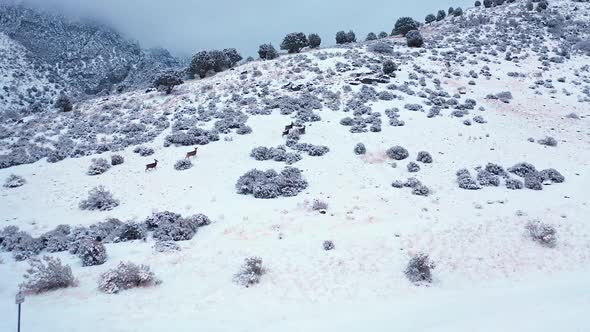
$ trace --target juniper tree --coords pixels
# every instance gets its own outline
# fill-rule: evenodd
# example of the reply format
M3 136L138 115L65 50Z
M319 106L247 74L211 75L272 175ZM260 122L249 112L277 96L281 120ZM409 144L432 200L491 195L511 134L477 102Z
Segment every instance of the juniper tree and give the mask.
M321 38L318 34L312 33L308 35L309 48L318 48L321 44Z
M396 21L394 29L391 35L400 34L404 37L409 31L413 30L417 30L419 27L419 23L413 19L409 17L401 17Z
M375 33L371 32L369 33L368 33L365 39L365 41L370 41L375 40L377 39L377 35Z
M427 23L428 24L433 22L436 21L436 16L432 14L428 14L425 19L425 23Z
M152 85L157 89L161 91L165 91L166 94L170 94L176 85L180 85L184 83L179 74L175 72L164 72L157 76Z
M229 49L224 49L223 52L229 61L228 62L230 67L234 67L237 63L243 59L241 55L239 54L235 48L227 48Z
M437 14L437 18L436 16L437 21L439 21L443 20L446 16L446 12L443 10L439 10Z
M258 54L261 59L270 60L274 59L278 57L278 53L272 44L263 44L259 46Z
M299 32L297 33L290 33L285 36L282 43L280 47L282 50L286 50L290 53L299 53L302 48L308 46L308 40L304 33Z

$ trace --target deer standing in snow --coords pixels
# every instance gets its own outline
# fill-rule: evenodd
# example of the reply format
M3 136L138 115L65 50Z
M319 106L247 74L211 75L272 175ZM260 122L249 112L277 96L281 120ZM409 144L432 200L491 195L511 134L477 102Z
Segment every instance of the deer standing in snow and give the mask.
M191 151L187 153L185 158L187 159L191 159L189 158L196 156L198 148L199 147L195 147L194 151Z
M153 163L147 164L146 167L145 171L147 172L147 171L151 169L155 169L157 166L158 160L154 159L155 162Z

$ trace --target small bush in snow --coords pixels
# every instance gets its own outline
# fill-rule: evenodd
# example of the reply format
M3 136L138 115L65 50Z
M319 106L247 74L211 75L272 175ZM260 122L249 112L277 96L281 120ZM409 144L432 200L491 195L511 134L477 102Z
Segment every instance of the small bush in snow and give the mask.
M394 146L386 151L387 156L392 159L397 160L402 160L406 159L409 155L408 151L404 148L400 146Z
M112 242L124 242L136 240L142 240L146 238L146 227L142 224L133 222L129 222L121 225L116 229L114 238Z
M549 180L554 183L561 183L565 181L565 179L563 175L558 171L552 168L548 169L546 169L541 171L539 174L542 180L544 181Z
M482 186L496 186L496 187L500 185L500 179L498 176L491 173L485 170L479 170L477 174L477 179L478 183Z
M180 214L175 213L168 211L163 211L161 212L154 212L150 217L146 218L145 223L148 230L152 230L157 228L161 225L168 223L174 223L182 218Z
M475 180L467 169L460 169L456 174L457 178L457 182L460 188L470 190L476 190L481 189L481 188Z
M417 161L424 163L432 163L433 161L433 159L429 152L424 151L420 151L417 156Z
M124 157L120 155L116 154L111 156L111 165L114 166L119 165L124 163Z
M186 241L192 239L197 232L199 226L191 220L181 218L176 221L172 223L168 223L160 224L157 229L154 230L153 237L154 239L162 241Z
M179 251L181 250L180 246L176 243L172 241L157 241L154 245L153 247L154 251L162 253L169 252Z
M251 258L246 258L244 263L239 272L234 275L234 282L235 282L246 287L259 283L261 276L266 272L262 265L262 259L259 257L249 257Z
M211 224L211 222L210 218L203 214L197 214L184 218L190 223L197 226L198 227L206 226Z
M112 194L108 191L102 186L98 186L89 191L88 199L81 201L78 207L83 210L95 210L106 211L111 210L119 205L119 200L115 199Z
M506 188L513 190L519 190L523 188L524 186L523 182L521 180L509 178L510 179L506 179L505 184Z
M383 67L382 69L384 74L388 75L396 71L397 69L397 65L391 60L387 60L383 62Z
M423 46L424 42L423 38L419 31L415 30L414 30L407 32L406 37L407 45L410 47L414 47L418 48Z
M333 250L335 247L334 242L330 240L327 240L323 242L323 246L324 250L329 251L329 250Z
M324 201L317 199L316 198L313 202L312 206L312 210L317 211L324 211L328 209L328 203Z
M503 167L499 165L493 163L489 163L485 166L485 170L490 173L496 175L500 176L504 176L507 174Z
M97 159L92 159L92 162L87 171L87 175L99 175L105 173L111 166L109 162L106 159L102 158L95 158Z
M373 44L372 44L368 47L369 51L382 54L393 54L393 48L390 44L383 42L377 42Z
M524 177L524 186L529 189L534 190L542 190L543 188L543 183L542 185L543 180L540 175L539 173L531 173L533 174L529 174Z
M137 146L133 151L133 152L138 154L143 157L152 155L154 152L155 151L151 148L150 148L143 146Z
M357 155L364 155L366 152L366 148L364 144L363 143L359 143L355 146L354 151L354 153Z
M430 189L427 187L421 184L417 186L416 185L413 189L412 187L412 193L413 195L424 196L428 196L430 193Z
M104 245L100 242L96 241L87 240L82 242L78 250L78 256L81 260L83 266L91 266L100 265L106 262L107 258L106 249Z
M301 177L301 170L292 167L288 167L279 173L273 170L262 171L254 169L248 172L239 178L236 184L236 189L239 194L252 194L255 198L268 199L283 196L288 197L295 196L308 187L308 182Z
M552 248L556 246L557 237L555 228L549 225L542 223L539 221L532 221L526 224L525 228L528 232L530 237L535 241L546 247Z
M416 283L424 283L422 282L431 283L432 281L432 277L431 270L435 268L435 263L431 262L428 255L423 254L419 254L411 258L404 272L406 276L411 282Z
M523 162L517 164L512 167L508 168L508 172L515 174L521 177L524 177L530 174L538 173L534 165L533 165L529 163Z
M412 161L410 162L409 162L407 166L407 170L410 172L418 172L420 170L420 166L416 163Z
M76 281L69 265L62 265L60 258L45 256L41 259L37 258L31 258L29 261L30 266L25 275L24 274L25 281L19 285L20 289L27 293L37 294L61 288L71 287L76 285Z
M149 265L137 265L130 262L120 262L116 268L107 271L100 276L98 287L100 290L106 293L113 294L123 290L139 287L143 287L161 284L161 280L157 279L154 273L150 271Z
M7 188L14 188L19 187L25 184L27 182L26 181L23 177L13 174L11 174L6 180L3 186Z
M43 242L46 251L51 253L67 251L70 244L70 240L69 236L71 232L71 229L69 225L58 225L56 228L44 234L40 237Z
M193 165L191 161L188 159L180 159L175 163L174 168L176 170L180 170L178 171L190 169Z
M548 136L545 137L545 138L537 140L537 141L539 144L553 147L557 146L558 143L556 139L552 137Z

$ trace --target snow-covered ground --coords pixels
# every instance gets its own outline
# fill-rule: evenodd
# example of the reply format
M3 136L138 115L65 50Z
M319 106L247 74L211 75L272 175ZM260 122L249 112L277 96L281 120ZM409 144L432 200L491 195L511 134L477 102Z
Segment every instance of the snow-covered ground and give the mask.
M191 169L177 172L172 166L193 147L162 147L168 128L148 145L156 150L151 157L139 157L131 146L120 152L126 162L96 177L85 173L95 155L49 163L44 160L0 170L0 180L17 173L28 182L19 188L0 188L0 228L13 224L37 237L61 224L88 225L110 218L143 222L152 212L169 210L184 215L205 213L214 223L201 229L191 241L179 242L182 252L154 253L153 240L106 244L109 260L101 266L83 267L78 258L65 252L54 255L71 265L79 286L27 297L24 307L23 331L197 331L590 331L590 318L585 314L590 306L590 190L590 103L580 101L582 88L588 84L588 56L574 55L566 62L541 71L535 55L516 63L504 61L501 55L473 66L447 65L442 60L429 58L433 51L415 58L412 51L397 44L399 70L390 83L406 83L415 64L431 72L426 87L435 89L431 78L440 78L442 88L452 95L464 89L459 101L470 97L478 103L466 118L453 117L444 109L442 117L427 118L426 113L406 110L403 105L424 103L418 96L391 91L404 99L371 101L372 112L382 112L382 132L352 133L339 121L352 113L320 109L321 121L309 123L301 141L331 148L323 157L306 156L293 166L301 169L310 186L296 197L262 200L236 193L235 181L251 168L282 170L284 163L255 160L249 156L252 147L283 145L282 130L293 119L276 111L270 115L251 115L246 123L254 130L250 135L223 134L220 141L201 146ZM170 96L140 91L77 105L88 116L101 111L105 102L120 105L136 101L155 116L179 113L184 106L204 104L209 100L202 87L209 86L226 102L245 85L270 82L271 90L297 95L280 88L289 82L327 86L333 91L343 91L353 72L368 72L362 68L319 78L310 72L292 73L299 56L283 56L276 61L250 63L207 79L186 82ZM538 169L555 168L565 176L565 183L547 185L541 190L508 190L503 186L471 191L458 188L455 172L463 167L472 170L491 161L507 168L522 161L534 164ZM97 290L98 275L122 261L148 264L163 283L155 287L132 289L113 296ZM14 261L9 252L0 254L0 331L10 331L15 324L14 296L28 264ZM427 253L436 264L432 285L414 286L403 273L409 259L419 252ZM108 212L82 211L77 206L90 189L103 184L122 204ZM260 255L267 270L260 283L247 289L231 282L244 258ZM524 225L534 219L556 227L557 247L545 248L526 236ZM337 62L353 63L345 48L304 52L320 70L334 69ZM394 189L390 183L415 176L432 190L428 197L412 195L410 188ZM405 166L421 151L430 151L435 162L421 165L419 173L409 173ZM396 144L408 148L410 159L395 162L387 157L385 151ZM406 126L389 126L384 110L396 106ZM508 104L485 96L509 90L514 97ZM556 90L529 88L539 79L551 79ZM310 209L314 198L329 203L326 215ZM362 48L355 49L363 60L380 61L381 57ZM530 142L549 136L556 137L559 145L552 147ZM424 36L435 36L450 22L424 28ZM469 76L470 69L478 72L483 65L489 66L491 78ZM367 155L357 157L352 148L361 141L367 148ZM464 120L480 114L487 122L465 126ZM240 73L261 70L261 75L241 82ZM145 164L159 159L157 171L144 172ZM322 241L334 240L335 250L323 251ZM507 76L514 71L528 74L520 79ZM352 94L343 93L343 105ZM376 85L377 92L386 90L384 85ZM318 54L338 54L323 59ZM586 12L590 4L579 4ZM575 112L581 119L566 116Z

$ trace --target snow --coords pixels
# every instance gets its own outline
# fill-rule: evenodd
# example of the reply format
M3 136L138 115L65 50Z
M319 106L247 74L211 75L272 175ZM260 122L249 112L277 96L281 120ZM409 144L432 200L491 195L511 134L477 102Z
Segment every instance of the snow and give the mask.
M200 229L192 240L179 243L181 252L155 253L152 240L106 245L109 260L102 266L83 267L79 259L67 253L54 254L71 266L79 286L25 298L23 329L27 331L159 331L172 328L176 331L539 331L587 331L590 327L587 309L590 305L590 227L588 223L590 189L588 104L578 102L578 95L535 94L529 87L538 77L508 78L508 71L537 72L537 60L515 63L489 64L493 77L489 81L481 74L473 87L467 84L471 77L441 78L443 88L453 94L465 86L465 98L474 98L478 104L469 116L481 115L488 123L463 126L463 118L445 116L428 119L425 113L404 110L404 104L423 102L419 97L405 95L403 100L373 102L373 112L398 107L406 126L390 127L384 113L381 133L352 134L338 122L349 113L319 110L322 121L309 124L300 141L331 148L324 157L305 156L293 166L301 169L310 186L296 197L261 200L235 193L235 181L251 168L281 170L285 163L255 160L248 155L253 147L285 144L281 132L292 119L277 112L267 116L250 116L247 123L254 131L249 135L222 135L221 141L200 147L192 168L179 172L172 166L193 147L161 147L169 128L148 145L155 149L153 156L141 157L130 147L120 152L126 162L98 176L85 175L94 155L51 164L43 161L0 170L0 180L14 173L28 181L20 188L0 188L0 228L13 224L37 236L60 224L89 225L111 217L141 222L154 211L168 210L185 215L205 213L214 223ZM241 71L262 70L261 81L272 80L272 87L312 81L311 73L289 74L289 63L295 56L283 56L276 61L250 63L207 79L188 82L169 96L139 91L113 97L111 102L137 99L152 106L153 113L178 110L189 98L204 103L203 85L212 85L217 92L234 91ZM565 176L565 183L544 186L543 191L508 190L502 186L471 191L458 188L455 173L458 169L485 166L489 161L507 168L519 162L533 163L538 169L555 168ZM112 296L97 291L98 275L122 261L147 264L164 283L154 287L128 290ZM11 330L15 324L14 294L28 264L14 261L7 252L0 255L0 330ZM436 264L433 285L419 287L411 284L402 273L411 255L426 252ZM77 206L91 188L103 184L121 204L108 212L82 211ZM243 288L231 281L245 257L260 256L267 271L256 286ZM557 229L557 247L548 249L526 238L525 223L538 219ZM567 77L567 83L578 78L572 73L588 61L584 56L574 56L567 63L554 65L542 78ZM444 63L423 57L400 61L401 71L391 83L402 84L414 62L436 72L446 71ZM391 182L415 176L433 191L429 197L411 195L411 190L391 188ZM318 52L346 52L343 48L307 52L323 71L348 60L342 56L320 60L311 55ZM429 151L434 163L421 164L419 173L408 173L406 164L415 160L419 151ZM385 151L396 144L408 149L410 157L400 162L388 159ZM326 78L325 83L338 92L345 84L348 73ZM508 104L484 96L509 90L515 98ZM559 140L556 148L527 141L549 135ZM323 199L329 205L326 215L312 210L313 199ZM81 105L86 113L98 112L103 102L95 99ZM367 147L367 155L357 156L353 150L360 141ZM157 170L147 172L143 170L155 158L159 161ZM334 240L335 250L323 251L323 241ZM571 111L585 117L579 120L565 118ZM466 74L470 68L450 68Z

